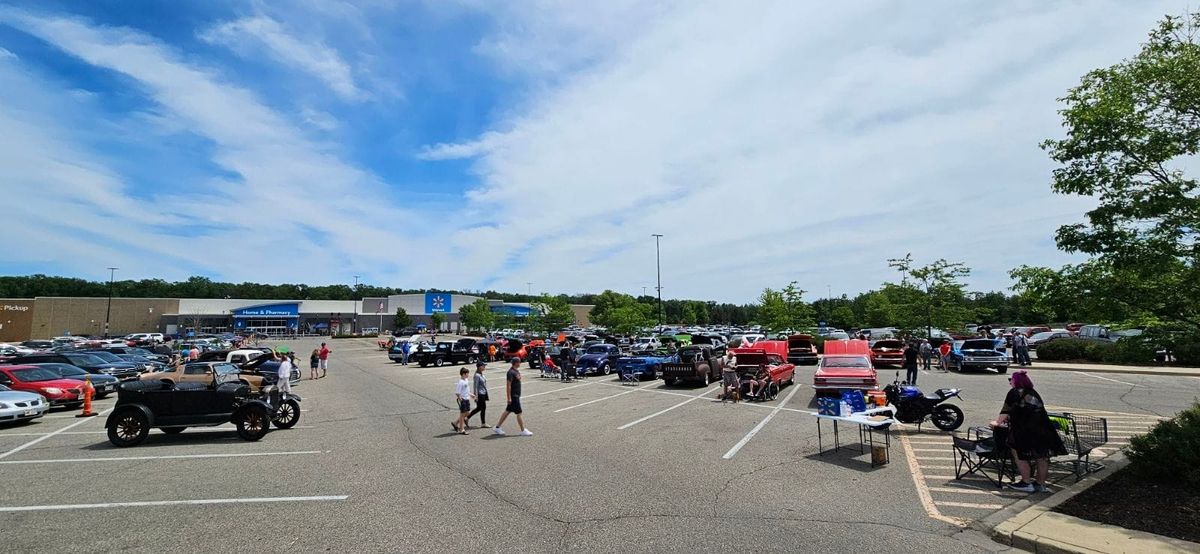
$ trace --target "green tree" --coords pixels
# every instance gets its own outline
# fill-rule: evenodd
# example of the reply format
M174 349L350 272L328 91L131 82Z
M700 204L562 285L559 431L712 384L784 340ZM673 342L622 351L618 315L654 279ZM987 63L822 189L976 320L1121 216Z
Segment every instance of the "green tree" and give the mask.
M1197 181L1184 171L1200 149L1200 46L1197 42L1200 12L1180 17L1167 17L1159 23L1136 56L1106 68L1091 71L1061 99L1066 138L1047 140L1041 145L1060 166L1053 173L1052 189L1058 193L1096 197L1097 206L1086 213L1086 222L1060 227L1055 237L1060 250L1093 256L1091 260L1058 272L1063 276L1089 273L1092 292L1131 310L1165 320L1200 326L1200 203ZM1029 291L1033 281L1027 269L1020 285Z
M794 281L779 291L768 288L764 289L759 298L759 323L774 331L793 330L809 328L814 326L814 313L812 307L807 303L803 301L803 295L806 291L799 289Z
M469 330L480 330L484 331L495 328L495 314L491 309L486 299L481 298L459 309L461 323Z
M632 296L607 290L596 297L596 303L590 313L590 319L593 323L607 328L611 331L620 333L625 331L618 331L616 327L626 328L638 319L635 315L642 314L652 318L656 305L637 302ZM638 328L649 325L649 323L638 325Z
M902 274L901 284L885 288L896 308L896 325L902 329L912 331L923 328L927 337L935 326L945 330L960 330L974 315L967 304L964 284L959 281L971 272L964 264L940 259L924 266L916 266L910 253L903 258L888 260L888 265Z
M555 296L543 295L533 303L535 309L531 312L529 323L531 330L539 331L549 335L575 323L575 316L565 296Z
M431 323L432 329L436 331L441 329L442 325L445 321L445 317L441 312L436 312L431 314Z
M629 303L612 309L607 313L605 327L611 332L626 335L631 335L646 327L653 325L653 305L639 303Z
M394 315L393 322L396 330L412 326L412 320L403 307L398 307Z

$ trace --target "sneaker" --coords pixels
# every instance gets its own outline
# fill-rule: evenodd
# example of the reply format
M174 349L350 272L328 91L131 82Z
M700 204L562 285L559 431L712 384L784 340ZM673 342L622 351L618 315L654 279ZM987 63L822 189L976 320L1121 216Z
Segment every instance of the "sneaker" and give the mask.
M1034 485L1027 483L1021 480L1020 482L1007 484L1008 488L1021 492L1032 493L1036 491Z
M1035 488L1035 492L1040 493L1049 493L1052 491L1046 485L1038 483L1033 484Z
M526 429L525 429L520 432L520 436L533 436L533 434L530 430Z
M506 435L506 434L502 429L498 427L494 427L492 430L494 435Z

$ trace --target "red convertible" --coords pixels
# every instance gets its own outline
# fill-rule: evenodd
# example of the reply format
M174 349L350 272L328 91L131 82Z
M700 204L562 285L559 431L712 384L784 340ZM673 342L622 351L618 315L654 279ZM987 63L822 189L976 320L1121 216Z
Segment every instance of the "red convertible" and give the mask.
M878 378L871 359L871 350L866 340L831 340L825 342L823 356L814 375L814 387L818 392L848 389L873 390L878 388Z
M48 400L52 406L66 406L70 408L77 408L83 402L82 381L71 379L64 379L55 372L49 369L32 365L14 365L0 367L0 383L13 390L40 394Z

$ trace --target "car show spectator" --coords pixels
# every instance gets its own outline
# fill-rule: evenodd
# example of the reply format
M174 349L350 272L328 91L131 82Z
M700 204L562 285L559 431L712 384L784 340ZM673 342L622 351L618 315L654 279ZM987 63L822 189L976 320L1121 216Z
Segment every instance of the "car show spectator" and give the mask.
M197 345L193 344L188 352L188 361L195 361L199 359L200 351Z
M1028 339L1024 333L1017 332L1013 334L1012 342L1013 348L1013 356L1019 365L1024 367L1031 365L1031 360L1029 356L1029 346Z
M923 361L923 369L926 371L930 371L931 367L931 361L933 349L928 339L923 339L920 346L920 354Z
M906 379L910 385L916 386L918 377L918 349L910 343L906 341L903 347L904 367L906 371Z
M321 372L320 378L326 376L329 356L332 351L327 347L326 343L322 342L318 353L319 363L319 368Z
M748 388L748 395L753 398L756 394L756 390L760 395L769 384L770 374L765 364L760 364L758 370L751 379L750 377Z
M408 362L411 350L411 342L408 340L406 340L401 343L402 365L408 365Z
M487 387L487 381L483 371L487 368L487 363L479 360L476 364L476 372L473 379L474 397L477 406L468 414L467 419L468 424L471 417L478 413L480 417L480 428L486 428L490 427L486 423L486 407L489 397Z
M950 342L947 340L940 345L938 349L939 353L939 368L943 371L949 371L950 354L952 349Z
M1067 455L1066 450L1058 433L1045 408L1044 402L1025 370L1018 370L1009 379L1012 387L1007 394L999 416L992 422L994 426L1009 427L1008 440L1021 480L1008 486L1013 489L1024 492L1047 492L1046 484L1049 470L1049 459L1054 456ZM1036 464L1036 480L1031 483L1032 464Z
M291 393L291 385L290 381L293 364L288 354L283 352L276 352L276 358L280 362L277 371L277 388L281 393Z
M318 378L319 356L319 349L313 349L313 350L310 356L310 380L314 380Z
M468 415L471 410L471 400L473 396L470 391L471 385L468 379L469 371L465 366L459 370L459 379L456 383L455 388L455 397L459 412L456 422L452 422L452 426L457 433L461 435L467 435L466 427L467 423Z
M493 343L488 345L487 352L487 361L490 362L495 361L496 357L497 349L496 344Z
M573 370L575 366L577 356L574 349L570 345L562 346L560 353L560 358L562 365L560 372L560 379L565 382L573 376Z
M729 399L736 401L739 400L740 384L738 380L736 365L736 356L731 352L727 352L727 356L722 371L722 380L723 392L722 401Z
M493 433L497 435L505 435L502 426L509 414L514 414L521 429L520 436L530 436L534 434L526 428L523 418L523 411L520 403L521 389L521 375L519 369L521 362L520 358L515 357L510 360L511 365L506 375L506 397L507 405L505 410L493 428Z

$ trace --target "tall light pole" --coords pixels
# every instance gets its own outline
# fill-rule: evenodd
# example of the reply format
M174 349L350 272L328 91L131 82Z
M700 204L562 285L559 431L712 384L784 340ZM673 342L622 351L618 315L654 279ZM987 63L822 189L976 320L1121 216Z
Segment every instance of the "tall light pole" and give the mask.
M665 235L659 234L651 234L656 240L656 257L657 289L658 319L658 325L661 329L663 322L662 299L661 294L662 290L661 281L661 269L660 246L660 239Z
M527 282L527 296L531 296L531 288L532 282Z
M351 333L354 333L354 326L356 321L357 311L357 300L353 299L354 294L352 294ZM353 277L355 281L354 289L354 293L357 293L359 287L359 283L360 275L354 275Z
M646 296L646 291L647 287L646 286L642 286L643 292L642 297Z
M111 309L111 305L115 272L120 268L114 267L110 267L106 268L110 271L110 278L108 290L108 296L104 329L104 337L106 340L109 336Z

